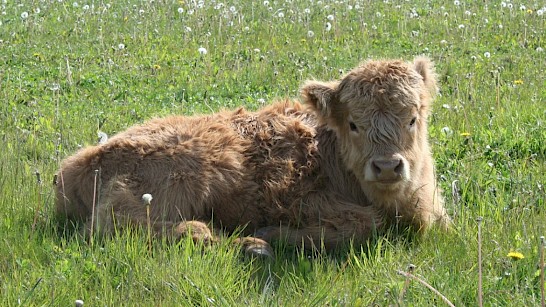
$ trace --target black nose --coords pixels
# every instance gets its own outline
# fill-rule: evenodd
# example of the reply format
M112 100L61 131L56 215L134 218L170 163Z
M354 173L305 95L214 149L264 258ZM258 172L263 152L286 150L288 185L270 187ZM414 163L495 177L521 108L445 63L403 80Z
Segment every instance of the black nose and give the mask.
M393 180L400 179L404 168L403 160L399 158L395 158L393 159L377 159L372 161L371 163L374 174L378 180Z

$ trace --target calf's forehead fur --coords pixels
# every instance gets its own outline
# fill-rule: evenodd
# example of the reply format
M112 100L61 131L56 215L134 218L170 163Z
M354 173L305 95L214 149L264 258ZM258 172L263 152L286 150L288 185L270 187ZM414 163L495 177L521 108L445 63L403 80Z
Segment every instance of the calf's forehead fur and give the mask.
M386 61L376 60L367 61L351 71L339 81L329 82L308 81L302 88L302 96L304 100L319 116L324 122L334 127L345 124L349 116L356 119L364 119L377 112L394 115L401 119L411 118L418 113L422 118L427 116L430 99L437 91L436 80L433 70L433 66L429 59L422 57L417 57L412 64L399 60Z

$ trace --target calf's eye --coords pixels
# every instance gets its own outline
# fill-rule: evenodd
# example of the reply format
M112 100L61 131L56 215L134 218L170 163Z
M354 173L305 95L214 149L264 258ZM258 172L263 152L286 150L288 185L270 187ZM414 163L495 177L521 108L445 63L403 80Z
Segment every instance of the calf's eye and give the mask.
M351 131L355 132L359 131L358 130L357 126L353 123L355 122L349 122L349 124Z
M414 117L414 119L413 117L409 124L411 126L412 126L416 123L416 119L418 118Z

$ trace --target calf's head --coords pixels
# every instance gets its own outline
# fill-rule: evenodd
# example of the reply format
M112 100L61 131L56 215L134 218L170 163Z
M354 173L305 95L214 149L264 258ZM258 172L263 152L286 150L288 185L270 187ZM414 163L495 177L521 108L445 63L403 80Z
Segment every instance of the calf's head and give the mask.
M352 70L339 81L329 82L308 81L302 88L302 96L304 101L316 114L319 119L337 133L341 157L347 168L352 171L364 186L373 186L381 190L400 189L401 185L407 185L421 176L424 164L431 163L430 152L427 137L427 118L431 100L437 90L435 77L432 64L427 58L419 57L412 64L401 61L368 61Z

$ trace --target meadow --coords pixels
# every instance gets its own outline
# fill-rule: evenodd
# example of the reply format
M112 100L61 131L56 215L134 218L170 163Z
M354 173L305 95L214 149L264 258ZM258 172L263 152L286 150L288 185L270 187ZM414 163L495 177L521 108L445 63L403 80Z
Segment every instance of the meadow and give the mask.
M3 1L0 7L0 306L69 306L79 299L87 306L197 306L380 306L395 305L422 306L445 305L441 298L416 281L409 282L397 272L413 265L412 273L432 286L456 305L477 305L480 296L485 306L541 306L540 237L546 235L546 3L542 1L375 1L359 0L339 1L293 0L171 1L165 0L81 1L51 0ZM416 55L427 55L435 62L440 88L430 119L430 135L439 179L454 226L448 234L434 229L419 239L389 234L372 239L366 248L351 248L332 254L309 254L278 243L275 262L245 257L228 242L203 248L186 239L174 244L155 242L150 252L145 231L136 229L110 238L88 242L63 227L54 214L53 176L61 160L83 146L97 143L98 131L110 135L151 118L171 114L195 114L242 106L253 110L278 98L298 98L298 88L305 79L334 80L367 58L400 58L411 61Z

